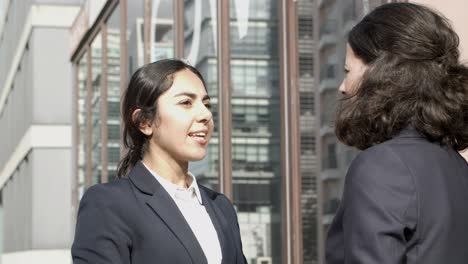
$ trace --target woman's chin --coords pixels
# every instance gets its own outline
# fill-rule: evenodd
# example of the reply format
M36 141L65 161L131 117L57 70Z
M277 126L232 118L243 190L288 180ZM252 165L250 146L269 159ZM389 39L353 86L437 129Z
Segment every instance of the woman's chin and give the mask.
M193 162L199 161L204 159L206 155L206 151L204 151L199 153L195 153L192 155L189 156L191 157L188 157L188 161Z

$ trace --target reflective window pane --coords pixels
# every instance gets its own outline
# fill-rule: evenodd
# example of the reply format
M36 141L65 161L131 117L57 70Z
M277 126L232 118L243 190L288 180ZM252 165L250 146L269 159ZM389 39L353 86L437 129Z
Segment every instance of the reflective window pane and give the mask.
M313 0L298 0L298 15L297 19L298 27L298 40L299 72L298 76L300 108L300 149L302 185L301 190L301 195L303 250L303 263L308 264L317 263L318 256L318 252L317 248L318 244L317 219L318 214L317 197L318 192L317 185L317 158L315 148L315 128L318 127L315 123L315 97L314 66L316 58L313 39L314 35L314 25L317 18L314 16L315 12L315 4Z
M218 190L218 179L219 157L218 144L219 140L218 133L218 89L219 87L217 75L218 60L216 50L216 1L210 0L188 0L183 2L185 6L184 17L184 48L184 58L199 70L205 79L207 91L211 99L212 110L214 122L214 130L212 138L210 142L206 157L201 161L195 162L191 162L189 169L197 178L200 183L215 190Z
M318 79L318 86L316 96L319 112L317 117L321 119L316 128L320 131L316 148L320 150L321 154L317 163L322 168L317 172L322 195L319 199L318 204L322 209L322 215L318 215L320 231L323 235L318 242L324 244L326 233L340 202L343 188L344 179L349 165L357 151L346 146L339 142L334 133L334 122L337 107L339 103L339 86L344 76L343 67L344 69L346 37L349 31L362 16L370 10L387 1L373 0L366 1L358 0L348 0L344 1L318 1L318 12L317 27L319 31L317 42L319 46L317 53L320 65L318 71L315 75Z
M102 132L101 128L102 124L102 102L101 98L102 74L102 40L100 32L95 38L91 44L92 71L91 80L92 85L91 106L91 124L92 138L91 155L92 159L91 172L91 184L101 183L102 167L102 157L101 153L102 143Z
M278 1L270 0L251 1L231 0L230 7L231 25L230 29L232 96L232 147L233 199L237 210L243 245L244 253L249 263L281 263L282 242L281 233L281 171L280 138L281 126L279 92L280 88L279 71L279 40Z
M140 67L144 65L144 0L127 0L127 30L126 34L127 44L127 59L128 79L130 79L131 75Z
M153 0L151 10L152 10L151 19L151 46L151 57L150 61L155 61L167 58L174 58L174 33L173 26L174 28L173 7L173 0Z
M77 111L78 117L78 146L77 144L78 152L78 175L77 184L76 188L78 189L78 199L81 199L85 189L86 165L87 132L87 85L86 87L87 79L87 52L82 57L78 64L78 107Z
M107 147L107 169L108 180L110 181L116 178L116 171L120 156L120 74L120 59L121 55L120 48L120 5L118 5L107 22L107 103Z

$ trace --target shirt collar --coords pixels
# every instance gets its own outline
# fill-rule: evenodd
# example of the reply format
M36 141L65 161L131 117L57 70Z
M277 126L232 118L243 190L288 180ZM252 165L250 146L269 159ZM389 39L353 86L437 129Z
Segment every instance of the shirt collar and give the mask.
M195 193L198 200L200 204L204 204L202 203L202 199L198 184L195 176L190 172L188 172L189 178L190 176L192 178L192 182L190 186L189 185L189 189L192 188Z
M199 188L197 183L196 178L191 172L188 172L188 176L191 177L192 181L191 185L187 188L183 188L169 181L153 171L147 166L142 162L142 163L151 173L156 179L163 187L174 200L176 197L176 193L179 192L185 192L194 193L199 203L202 204L202 199Z

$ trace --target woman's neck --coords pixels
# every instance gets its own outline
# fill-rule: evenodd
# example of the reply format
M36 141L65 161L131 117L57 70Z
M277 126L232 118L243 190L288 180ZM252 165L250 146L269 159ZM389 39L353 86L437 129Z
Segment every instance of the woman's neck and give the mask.
M188 162L179 162L174 159L157 155L150 153L146 153L143 158L144 164L150 169L157 174L170 182L179 186L183 188L187 188L191 183L188 181L192 180L188 176Z

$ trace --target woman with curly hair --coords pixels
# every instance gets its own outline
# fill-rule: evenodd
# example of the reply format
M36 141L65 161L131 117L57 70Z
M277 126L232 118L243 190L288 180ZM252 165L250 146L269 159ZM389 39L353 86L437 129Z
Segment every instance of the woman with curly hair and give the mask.
M345 66L346 77L340 87L343 97L336 119L336 133L338 138L347 145L363 150L353 161L347 173L341 205L329 229L326 247L327 264L350 263L413 263L436 264L444 263L457 264L468 263L468 206L468 164L458 152L468 148L468 68L460 63L458 47L459 39L447 20L441 15L426 7L409 3L392 3L380 6L364 17L349 33Z

